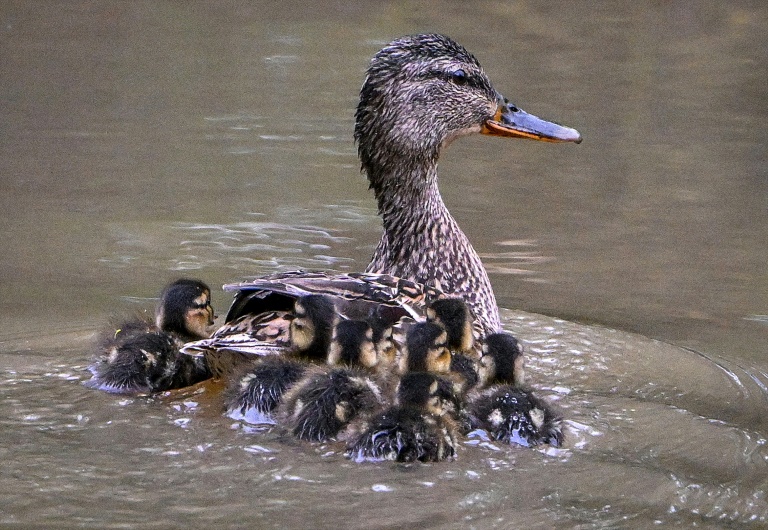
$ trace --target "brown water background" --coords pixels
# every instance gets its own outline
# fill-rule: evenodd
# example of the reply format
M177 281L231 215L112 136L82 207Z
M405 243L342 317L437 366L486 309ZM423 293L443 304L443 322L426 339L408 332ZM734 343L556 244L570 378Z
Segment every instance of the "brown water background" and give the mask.
M40 2L0 3L0 236L2 404L0 523L103 527L339 525L607 526L766 524L768 361L768 6L759 2L491 2L275 3L261 2ZM584 143L564 146L474 137L453 143L441 160L441 188L447 204L487 264L500 306L508 309L506 325L527 340L540 390L563 403L573 443L557 454L470 446L455 463L412 467L353 465L331 448L303 447L272 433L254 433L221 417L213 399L185 395L156 400L115 398L80 387L92 337L110 317L151 307L163 283L181 274L199 277L214 287L214 306L223 314L229 299L217 286L246 277L294 267L363 270L381 229L352 141L353 111L366 65L374 52L397 35L425 31L446 32L476 54L500 92L528 112L580 129ZM630 331L677 346L668 346L611 330ZM529 315L544 314L596 328Z

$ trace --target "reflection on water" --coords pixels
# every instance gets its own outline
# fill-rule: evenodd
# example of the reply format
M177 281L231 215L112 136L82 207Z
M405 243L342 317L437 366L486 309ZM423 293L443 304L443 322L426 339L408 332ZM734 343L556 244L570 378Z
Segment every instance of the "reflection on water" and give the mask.
M535 249L537 245L535 241L529 240L510 240L495 243L505 249L498 252L486 252L480 255L489 274L511 274L523 276L526 281L542 281L539 271L541 265L552 260L554 258L540 255ZM521 250L507 250L518 248Z
M27 526L150 527L358 525L362 513L368 526L581 527L720 526L744 523L766 524L768 367L766 363L768 228L766 215L764 57L768 11L763 5L671 3L585 6L572 2L438 5L331 4L294 10L259 2L236 5L166 3L5 3L0 11L0 98L0 207L3 280L0 392L1 524ZM503 311L505 323L527 346L529 375L539 392L565 410L568 441L563 449L523 450L474 437L464 442L456 462L431 465L356 464L343 458L338 444L301 445L277 430L261 430L222 416L218 388L205 386L150 398L107 395L82 387L92 337L108 316L148 308L166 280L181 274L197 275L213 286L290 267L363 270L381 233L374 202L361 175L351 134L353 109L368 57L393 36L426 29L444 30L477 54L500 90L525 109L579 128L585 138L583 145L562 147L467 138L452 145L441 162L441 188L448 204L486 262L501 306L524 308L533 313ZM536 312L603 325L591 327L540 316ZM213 302L222 314L229 296L214 289ZM609 328L639 331L675 346Z
M354 259L343 256L346 248L353 248L357 244L354 238L345 235L345 226L375 222L375 209L360 208L353 204L323 206L318 213L292 208L278 210L269 216L262 214L252 214L247 217L258 219L227 224L167 223L127 225L113 225L109 227L117 243L111 255L99 258L99 262L110 268L134 267L142 264L140 260L153 260L152 249L174 247L174 253L168 265L169 270L180 271L204 270L213 268L228 269L243 277L254 276L267 271L286 269L317 269L350 270L354 267ZM303 222L312 223L331 215L339 228L328 228Z

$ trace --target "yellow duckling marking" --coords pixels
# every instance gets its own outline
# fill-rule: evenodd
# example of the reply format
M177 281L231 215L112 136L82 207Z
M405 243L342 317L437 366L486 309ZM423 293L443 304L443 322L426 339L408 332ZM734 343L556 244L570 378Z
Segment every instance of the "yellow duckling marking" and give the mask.
M540 429L544 422L545 418L545 411L539 408L535 408L530 411L530 417L532 422L537 429Z
M346 422L350 415L350 404L347 402L339 402L335 408L335 416L338 420L342 422Z
M504 417L499 409L495 409L488 415L487 420L488 422L496 428L504 422Z
M118 349L117 347L112 347L107 358L108 363L112 363L116 362L117 359L119 354Z

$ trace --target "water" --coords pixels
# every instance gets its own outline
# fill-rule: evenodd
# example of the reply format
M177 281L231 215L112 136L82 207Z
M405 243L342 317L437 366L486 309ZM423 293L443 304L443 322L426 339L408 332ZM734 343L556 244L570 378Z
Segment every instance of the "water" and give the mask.
M766 521L768 276L765 73L768 9L751 5L611 4L591 9L569 2L462 5L449 3L303 6L174 4L6 3L0 9L0 174L2 299L0 433L0 524L25 526L152 527L353 525L450 527L647 527L659 524L713 528ZM540 393L561 406L568 421L566 448L542 452L467 439L457 461L430 465L355 464L343 458L340 445L300 445L276 431L259 432L221 416L217 388L203 387L153 398L119 398L82 387L91 341L109 317L150 308L164 282L184 273L216 285L289 267L363 270L381 231L373 200L360 174L351 137L352 113L366 63L379 46L396 36L423 30L444 31L475 52L499 90L523 109L580 129L586 141L577 147L470 137L454 143L441 161L441 187L447 203L483 257L502 308L505 325L526 343L531 377ZM214 306L224 314L229 296L214 288Z

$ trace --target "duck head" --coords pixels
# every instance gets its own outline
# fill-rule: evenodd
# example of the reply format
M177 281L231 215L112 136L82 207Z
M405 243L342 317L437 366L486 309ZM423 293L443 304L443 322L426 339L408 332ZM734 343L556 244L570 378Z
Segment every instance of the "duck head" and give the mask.
M524 382L524 357L522 349L516 338L508 333L495 333L487 336L483 345L483 355L480 362L481 379L487 384L494 383L509 384L520 387Z
M450 372L451 354L447 345L448 335L444 328L436 323L424 322L415 324L407 331L406 344L400 362L399 369L401 373L414 372L423 372L446 373Z
M392 42L377 53L372 60L362 87L356 115L355 135L362 164L374 190L385 184L379 180L387 178L387 167L396 166L407 171L407 166L435 164L442 148L458 137L474 133L557 142L581 142L581 137L577 130L543 120L521 110L496 91L475 57L464 48L449 38L438 34L422 34L403 37Z
M425 372L412 372L404 375L398 383L396 401L397 405L403 407L412 407L436 416L442 416L447 412L457 410L459 403L456 396L450 390L450 386L436 374Z
M426 315L429 322L434 322L444 327L448 336L448 346L453 350L462 352L470 350L474 344L474 337L472 325L474 319L467 305L463 300L456 298L446 298L434 301L427 309Z

